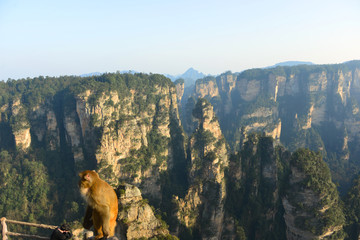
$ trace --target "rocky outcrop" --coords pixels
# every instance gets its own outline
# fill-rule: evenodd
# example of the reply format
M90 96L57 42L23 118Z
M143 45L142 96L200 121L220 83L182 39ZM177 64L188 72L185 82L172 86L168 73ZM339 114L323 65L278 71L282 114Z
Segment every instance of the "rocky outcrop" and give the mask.
M38 105L31 109L29 120L30 122L32 133L37 142L42 143L46 146L46 149L53 151L60 149L60 137L59 128L53 105L48 99L47 101L43 103Z
M225 173L225 169L228 165L228 151L226 143L221 131L220 126L216 118L212 107L210 103L204 99L200 99L197 103L194 110L194 117L198 119L199 124L194 134L189 140L190 164L189 177L190 183L190 187L184 199L176 197L175 201L178 207L177 217L182 224L189 228L200 229L202 239L220 239L222 233L224 214L224 207L226 196Z
M254 134L250 134L243 146L242 151L231 157L227 179L228 198L226 203L227 211L228 221L227 227L230 231L227 236L231 239L240 238L240 232L245 232L247 239L285 239L285 228L282 216L281 198L282 186L282 181L286 174L286 166L289 160L290 153L275 144L272 138Z
M187 227L188 228L193 228L195 227L197 222L197 218L199 215L199 208L202 202L199 195L202 191L202 189L199 189L200 186L193 186L195 187L190 187L187 192L187 194L184 199L182 199L177 196L173 197L177 205L177 209L176 216L180 223Z
M232 107L232 101L231 94L234 89L236 85L236 76L231 73L232 72L227 72L215 78L213 77L208 77L201 79L196 82L194 95L198 98L207 98L210 102L214 103L220 100L221 96L221 101L222 109L215 109L218 116L220 112L230 113Z
M321 155L315 153L308 150L303 149L294 153L291 160L291 171L289 187L285 196L282 200L285 211L284 217L287 228L286 236L288 240L326 239L331 236L334 239L343 239L344 237L342 230L344 223L344 216L339 203L336 187L331 181L330 172L327 166L322 160Z
M73 229L72 232L72 239L77 240L91 239L94 238L94 234L93 231L87 230L83 228L76 228L78 229Z
M23 129L15 131L13 133L15 140L15 142L16 146L23 150L25 150L29 148L31 143L31 141L30 128L25 128L27 129Z
M46 140L45 140L48 144L50 150L55 150L60 148L60 140L58 124L56 118L55 112L51 110L49 110L46 114Z
M255 99L258 95L260 93L260 89L261 85L259 80L253 79L240 78L238 83L237 86L238 87L237 89L239 92L242 99L246 101L250 101L255 100Z
M72 150L73 156L75 163L79 164L79 163L84 161L84 156L83 151L81 129L79 125L78 124L78 117L75 112L70 112L64 116L64 126L66 133L66 141L68 145L70 145Z
M124 184L119 186L117 191L120 196L119 199L119 203L118 226L116 231L116 235L120 235L120 239L126 239L130 240L133 239L146 238L148 239L157 236L165 236L169 235L166 223L160 219L156 217L154 212L148 203L147 200L142 198L140 190L136 187L128 184Z
M55 150L60 148L60 141L59 130L53 106L50 100L39 104L31 108L30 108L25 104L21 102L19 98L14 98L11 104L6 104L0 108L0 123L10 127L11 135L6 137L6 142L12 142L11 138L13 138L16 147L24 151L28 149L35 139L36 144L40 143L45 145L47 150ZM5 136L8 129L3 129Z
M21 105L20 99L15 99L17 100L14 100L11 106L11 116L12 114L11 121L12 133L14 137L16 147L17 147L23 150L27 150L30 146L31 143L30 126L29 122L26 116L27 113L25 108Z
M197 81L196 85L195 86L198 97L201 98L207 97L211 98L219 95L219 90L217 85L215 79L211 77L210 77L205 78L205 79Z
M177 98L177 102L180 103L184 94L185 86L184 80L183 79L179 79L174 82L175 83L176 93Z

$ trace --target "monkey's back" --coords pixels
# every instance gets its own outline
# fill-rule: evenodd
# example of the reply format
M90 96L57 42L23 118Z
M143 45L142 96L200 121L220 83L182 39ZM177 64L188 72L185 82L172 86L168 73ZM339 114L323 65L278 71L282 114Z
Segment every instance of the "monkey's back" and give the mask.
M96 206L108 206L110 207L110 211L112 212L116 210L116 214L117 214L118 208L118 199L116 194L114 190L108 183L103 180L99 178L97 180L90 189L92 193L91 195L93 199L94 203L90 205L93 205L96 210Z

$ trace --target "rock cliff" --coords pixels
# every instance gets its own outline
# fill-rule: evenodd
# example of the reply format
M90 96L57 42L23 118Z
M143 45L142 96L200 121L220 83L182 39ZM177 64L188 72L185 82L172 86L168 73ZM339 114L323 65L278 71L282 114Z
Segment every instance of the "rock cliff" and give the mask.
M284 216L287 228L286 236L288 240L313 239L344 239L343 227L345 220L342 210L339 204L339 197L335 185L332 183L329 169L323 161L320 155L305 149L302 149L295 152L292 157L290 166L291 170L289 185L285 195L282 200L285 211Z
M360 99L360 61L353 61L342 64L334 65L302 65L290 67L280 67L265 69L254 69L235 74L227 72L216 77L208 77L198 80L192 96L185 105L190 106L199 98L206 98L213 106L220 123L221 129L231 148L237 152L250 132L260 132L272 137L283 144L292 151L298 148L303 147L322 152L332 171L338 171L334 168L336 164L330 156L335 156L341 160L343 169L354 173L347 163L356 162L359 155L355 149L359 142L358 138L360 133L359 123L360 117L359 107ZM193 129L193 121L189 111L183 111L181 115L185 130L190 134ZM340 177L336 175L336 181L342 182L345 176Z
M184 199L175 198L177 205L177 216L180 222L188 228L197 229L201 234L201 239L220 239L222 233L224 214L224 207L226 196L225 169L228 165L228 150L225 139L222 134L220 127L212 107L210 103L204 99L200 99L197 103L193 112L194 117L198 119L198 127L193 135L189 140L188 152L190 161L189 180L190 187Z
M171 174L172 182L182 181L178 178L183 178L182 170L177 170L185 165L185 144L177 105L178 99L175 85L168 79L161 75L131 74L105 74L100 76L84 78L75 77L45 78L41 77L27 80L21 80L6 84L0 83L5 88L1 89L0 128L0 137L1 149L5 148L8 151L20 150L42 159L38 161L46 165L53 177L52 181L53 186L64 183L62 179L68 179L75 189L77 184L73 180L75 172L85 169L97 169L102 178L115 186L124 181L135 185L141 189L143 194L159 207L163 194L164 176ZM71 191L63 190L63 194L69 194L73 199L66 202L57 198L58 190L54 194L54 202L61 201L65 204L69 204L76 199ZM29 84L33 90L27 89Z
M25 150L29 148L31 143L30 126L29 122L26 117L26 111L23 107L20 101L20 99L17 99L12 102L11 109L10 108L11 114L11 125L16 147L21 148L19 149Z
M146 199L143 199L140 191L137 187L127 184L118 186L119 199L119 203L118 226L116 232L120 237L120 239L129 239L127 240L144 238L149 239L153 237L158 237L162 236L164 237L169 236L169 233L167 224L159 218L156 217L152 207L151 208ZM175 237L170 239L176 239Z
M177 107L177 97L175 87L169 83L165 85L155 84L145 89L135 87L121 95L116 91L106 91L99 93L94 90L87 90L74 95L75 108L69 110L65 117L64 122L66 133L73 152L75 162L81 165L86 154L92 156L101 175L115 185L124 180L141 188L144 194L156 199L161 199L161 191L159 181L161 172L165 172L173 163L173 159L171 146L170 123L172 119L180 125Z
M174 82L176 89L176 94L178 102L179 103L180 103L184 94L185 86L184 80L183 79L179 79Z
M287 168L289 160L291 154L283 148L276 145L272 138L254 134L250 134L244 144L241 152L231 157L227 178L228 197L226 203L227 214L228 218L233 219L233 225L227 236L240 238L241 233L249 239L285 239L285 224L282 216L283 212L281 201L281 197L283 190L283 182L286 177Z

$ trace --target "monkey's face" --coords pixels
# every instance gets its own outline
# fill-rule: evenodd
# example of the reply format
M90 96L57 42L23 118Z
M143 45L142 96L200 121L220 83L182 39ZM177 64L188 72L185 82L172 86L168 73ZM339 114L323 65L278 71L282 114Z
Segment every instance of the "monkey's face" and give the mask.
M93 175L94 175L92 171L86 170L88 171L86 171L79 173L79 175L80 179L78 185L79 183L80 192L83 197L87 200L89 194L89 190L91 187L93 183L94 177L93 179Z
M89 171L86 171L79 173L80 180L79 183L79 187L82 188L89 188L91 187L93 178L92 179L91 172Z

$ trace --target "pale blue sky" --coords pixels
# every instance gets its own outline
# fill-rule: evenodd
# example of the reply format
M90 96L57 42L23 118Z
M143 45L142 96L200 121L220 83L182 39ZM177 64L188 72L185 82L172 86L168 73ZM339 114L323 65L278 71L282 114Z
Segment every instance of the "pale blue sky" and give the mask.
M236 1L230 0L183 0L179 1L167 0L105 0L101 1L83 0L0 0L0 80L11 78L17 79L25 77L71 75L93 72L114 72L118 70L134 70L144 72L179 74L191 67L208 74L218 74L228 70L235 72L250 68L269 66L279 62L294 60L318 63L337 63L360 58L360 0L354 0L240 0Z

